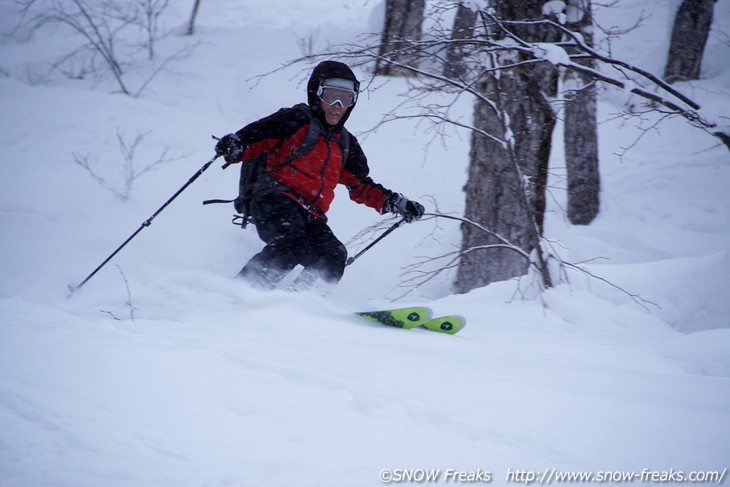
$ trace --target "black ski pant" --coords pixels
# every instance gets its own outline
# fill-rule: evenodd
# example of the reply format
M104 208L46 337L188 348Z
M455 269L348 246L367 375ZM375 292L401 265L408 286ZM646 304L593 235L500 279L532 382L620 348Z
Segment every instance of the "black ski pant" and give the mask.
M347 256L347 249L335 236L325 221L311 214L290 197L280 193L267 193L257 197L252 206L253 221L259 236L267 245L250 260L237 275L256 287L270 290L299 264L305 268L294 283L294 288L298 290L312 287L320 282L328 287L337 283L343 275Z

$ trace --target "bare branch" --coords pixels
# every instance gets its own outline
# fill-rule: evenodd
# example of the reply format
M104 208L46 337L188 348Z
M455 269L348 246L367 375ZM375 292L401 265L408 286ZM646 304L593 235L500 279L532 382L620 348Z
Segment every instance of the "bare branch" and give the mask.
M131 321L135 321L134 311L137 309L133 306L131 292L128 280L127 280L126 276L119 265L116 266L120 273L122 277L124 282L127 295L127 300L125 304L128 306Z
M604 283L628 296L637 304L644 308L645 310L650 312L648 305L651 305L658 309L661 307L657 304L643 298L638 293L633 293L614 283L605 278L594 273L584 267L579 265L561 261L561 265L578 271L594 279Z
M52 66L68 76L79 79L90 73L100 77L110 73L122 93L137 98L156 75L166 69L169 63L179 59L195 47L189 45L181 48L158 65L136 90L132 89L125 78L126 69L135 61L134 54L139 51L140 43L135 44L132 39L140 36L129 35L131 28L141 30L144 34L141 44L150 60L156 57L156 43L165 36L160 29L160 18L172 0L106 0L102 2L94 2L87 0L48 0L41 2L34 0L17 0L21 7L21 20L16 29L25 26L33 32L49 25L59 24L69 28L79 39L80 45L71 48L69 53L61 56ZM74 67L77 62L81 64L80 72L76 73ZM64 64L71 64L71 70L60 68Z
M451 215L436 213L427 213L423 216L430 216L458 221L475 227L491 236L496 238L501 242L500 247L509 248L528 259L531 257L526 251L511 243L510 241L499 234L477 223L463 217L459 217Z
M394 299L401 299L437 277L457 267L462 257L467 254L488 249L500 248L515 251L530 261L530 265L536 272L540 273L539 264L532 261L530 254L511 243L498 234L476 223L465 218L439 213L428 213L424 216L448 219L471 225L498 239L503 243L476 246L465 249L451 251L435 257L423 257L417 262L405 267L403 273L404 281L399 285L409 290ZM584 262L572 263L566 261L559 257L557 252L553 251L549 255L549 259L557 264L561 272L564 282L568 281L566 269L571 269L579 272L593 279L604 283L628 296L634 302L650 312L649 305L659 308L656 303L643 298L640 294L631 292L617 284L591 271L584 266ZM542 245L552 246L554 243L542 238ZM428 264L432 265L432 269L423 269Z
M164 148L157 159L144 165L138 165L135 159L137 149L149 133L137 133L133 140L127 141L121 129L117 126L116 135L122 157L121 169L122 173L122 182L121 186L110 183L93 169L89 154L83 155L73 151L72 156L75 163L84 168L93 180L102 187L112 192L116 198L122 201L127 201L131 193L132 187L135 181L161 164L181 159L186 156L168 157L169 148Z

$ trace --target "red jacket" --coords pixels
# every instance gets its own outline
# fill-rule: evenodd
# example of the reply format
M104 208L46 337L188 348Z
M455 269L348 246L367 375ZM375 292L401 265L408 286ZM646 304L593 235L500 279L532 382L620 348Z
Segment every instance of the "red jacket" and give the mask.
M312 205L323 214L327 212L334 197L334 190L338 183L346 186L353 201L369 206L382 213L385 201L392 192L377 184L368 176L369 170L366 158L355 136L349 135L349 155L343 166L342 160L341 126L330 127L326 125L310 152L287 163L280 164L299 148L309 129L309 117L302 109L292 107L281 109L275 113L258 121L248 125L236 133L248 146L242 160L252 159L263 153L266 153L266 170L271 176L290 190L284 192L304 206Z

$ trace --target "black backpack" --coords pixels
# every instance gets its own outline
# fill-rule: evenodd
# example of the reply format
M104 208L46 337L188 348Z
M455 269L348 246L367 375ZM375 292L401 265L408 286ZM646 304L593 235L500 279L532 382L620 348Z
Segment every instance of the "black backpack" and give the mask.
M207 200L202 204L219 203L233 203L236 211L239 215L234 216L233 223L244 228L252 221L251 207L253 200L253 192L260 177L266 172L265 168L267 152L263 152L251 160L241 161L241 171L239 181L239 195L233 200ZM319 121L312 116L311 108L306 103L300 103L293 107L303 110L307 114L309 121L309 127L307 135L297 149L286 158L271 169L285 165L309 153L313 148L319 136L324 130ZM350 134L343 126L339 142L342 149L342 165L345 165L349 152Z

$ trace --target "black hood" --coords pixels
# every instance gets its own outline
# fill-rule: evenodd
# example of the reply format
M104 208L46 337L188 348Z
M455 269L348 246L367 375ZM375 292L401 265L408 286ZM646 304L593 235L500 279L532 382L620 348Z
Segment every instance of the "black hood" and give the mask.
M359 83L351 69L346 64L335 61L323 61L314 68L307 85L307 95L308 103L314 115L326 126L326 121L320 104L320 100L317 94L318 89L323 80L333 78L339 78L349 80L354 82L356 91L359 91ZM343 126L354 108L355 104L348 108L336 128Z

